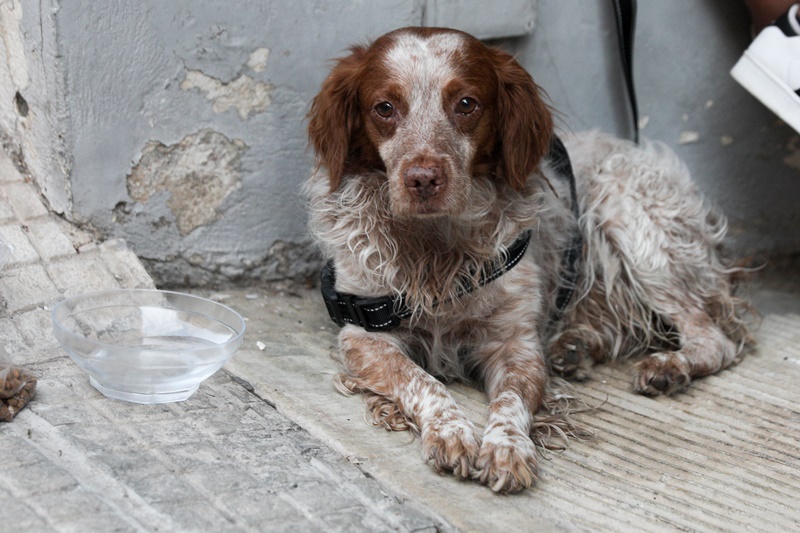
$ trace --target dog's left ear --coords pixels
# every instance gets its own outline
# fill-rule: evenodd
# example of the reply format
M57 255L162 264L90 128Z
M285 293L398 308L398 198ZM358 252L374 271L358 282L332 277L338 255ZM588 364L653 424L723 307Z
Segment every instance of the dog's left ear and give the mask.
M549 106L545 102L542 92L525 69L509 54L501 50L494 50L495 69L498 75L498 123L502 173L511 187L518 191L524 190L527 179L538 167L542 159L548 152L553 130L553 121Z

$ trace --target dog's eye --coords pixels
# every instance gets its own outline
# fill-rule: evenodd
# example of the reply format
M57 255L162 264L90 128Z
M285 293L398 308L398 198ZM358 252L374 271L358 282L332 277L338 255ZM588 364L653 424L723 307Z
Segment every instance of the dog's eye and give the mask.
M394 108L391 103L385 101L378 104L374 107L375 112L381 117L386 119L391 118L394 114Z
M468 115L474 112L478 106L477 101L469 97L465 97L458 101L456 108L456 112L463 115Z

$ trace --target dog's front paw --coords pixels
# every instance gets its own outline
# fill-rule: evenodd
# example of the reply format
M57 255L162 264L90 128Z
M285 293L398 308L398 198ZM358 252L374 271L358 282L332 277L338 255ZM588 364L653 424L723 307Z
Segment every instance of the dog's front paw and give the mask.
M650 396L655 396L661 394L673 394L685 390L689 385L691 381L688 362L680 353L668 351L650 355L635 365L636 375L634 381L634 387L636 392Z
M421 432L421 437L424 459L431 464L439 472L452 472L457 478L464 479L471 477L481 444L476 428L469 419L459 417L446 421L438 421L424 427Z
M480 482L487 485L495 492L508 493L518 492L530 487L536 480L537 463L535 446L529 437L512 429L507 429L501 434L489 434L485 435L476 464L477 468L476 475Z

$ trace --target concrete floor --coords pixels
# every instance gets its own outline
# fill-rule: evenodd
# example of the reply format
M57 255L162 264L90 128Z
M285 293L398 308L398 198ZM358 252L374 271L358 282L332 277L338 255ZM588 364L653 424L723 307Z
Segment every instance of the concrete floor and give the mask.
M499 496L482 486L435 473L422 462L419 444L407 433L392 433L366 424L362 399L337 394L330 383L335 371L335 327L329 321L315 290L266 288L205 294L238 309L249 321L245 344L225 369L253 386L254 392L393 492L421 505L438 521L466 531L508 530L631 531L691 530L696 531L800 531L800 359L800 272L791 262L763 271L755 281L753 298L763 313L757 352L732 369L694 383L688 392L672 398L648 398L632 393L630 363L597 367L591 381L574 385L577 396L598 408L580 416L597 433L592 441L574 442L562 453L550 453L540 464L540 481L534 489L514 496ZM484 425L486 403L481 393L465 385L451 386L454 397L478 426Z

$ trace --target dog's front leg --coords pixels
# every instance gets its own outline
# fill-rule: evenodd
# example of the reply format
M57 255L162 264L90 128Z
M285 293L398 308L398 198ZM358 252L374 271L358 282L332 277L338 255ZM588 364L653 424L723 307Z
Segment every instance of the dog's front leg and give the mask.
M394 403L402 414L419 428L424 457L438 471L450 471L460 478L466 478L472 475L480 446L480 440L474 424L465 416L451 397L444 385L426 372L409 358L396 338L387 334L368 333L353 327L346 327L340 334L339 340L347 372L342 379L343 384L352 391L368 391L381 396Z
M477 463L480 481L498 492L517 492L531 486L536 478L537 461L535 447L530 437L533 418L542 402L548 377L546 363L535 335L531 335L495 344L493 351L485 360L483 365L486 390L490 400L488 421Z

